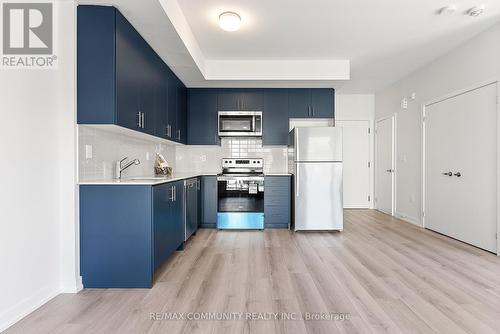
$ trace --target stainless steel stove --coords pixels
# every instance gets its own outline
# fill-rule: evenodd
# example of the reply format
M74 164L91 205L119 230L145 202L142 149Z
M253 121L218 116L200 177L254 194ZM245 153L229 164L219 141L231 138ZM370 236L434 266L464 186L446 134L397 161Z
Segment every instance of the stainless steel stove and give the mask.
M218 202L217 225L217 229L264 229L264 188L263 159L259 158L242 159L240 158L226 158L222 160L222 173L218 175Z

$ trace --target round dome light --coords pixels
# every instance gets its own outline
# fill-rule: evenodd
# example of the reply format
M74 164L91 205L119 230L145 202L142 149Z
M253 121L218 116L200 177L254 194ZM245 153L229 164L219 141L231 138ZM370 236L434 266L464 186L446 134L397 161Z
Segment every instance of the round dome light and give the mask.
M239 30L241 25L241 18L237 13L231 12L225 12L219 15L219 25L223 30L231 32Z

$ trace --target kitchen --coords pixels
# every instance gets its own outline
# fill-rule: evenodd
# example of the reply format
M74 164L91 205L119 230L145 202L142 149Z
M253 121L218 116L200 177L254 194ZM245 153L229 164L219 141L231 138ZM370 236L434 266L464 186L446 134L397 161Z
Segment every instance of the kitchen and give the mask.
M3 299L0 303L0 329L7 333L98 332L212 332L298 332L373 332L382 329L394 332L495 332L499 285L497 197L498 163L498 46L500 5L465 0L459 4L424 2L417 8L408 0L395 4L384 0L376 6L364 0L302 3L279 0L247 2L164 0L69 1L47 0L47 5L1 3L8 27L15 27L20 11L46 19L54 15L53 43L30 22L28 44L50 45L53 64L41 64L39 69L1 68L2 109L17 111L5 113L2 150L14 163L2 164L3 181L1 238ZM3 37L3 54L22 45L15 29Z

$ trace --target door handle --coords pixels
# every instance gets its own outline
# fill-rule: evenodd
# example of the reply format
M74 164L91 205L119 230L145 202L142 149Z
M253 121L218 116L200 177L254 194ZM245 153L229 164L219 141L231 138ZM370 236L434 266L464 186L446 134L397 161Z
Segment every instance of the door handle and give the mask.
M461 177L462 176L460 172L458 172L454 174L456 177Z
M387 172L392 173L394 172L394 169L390 169L386 170Z
M451 171L449 172L444 172L443 175L448 176L450 176L450 178L453 174Z

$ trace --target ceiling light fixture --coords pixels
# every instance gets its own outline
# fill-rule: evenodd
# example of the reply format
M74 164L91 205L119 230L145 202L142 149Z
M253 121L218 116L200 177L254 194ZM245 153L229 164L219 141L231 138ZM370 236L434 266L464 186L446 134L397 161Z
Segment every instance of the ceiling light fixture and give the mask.
M444 7L439 10L437 14L444 15L448 16L454 14L456 12L457 8L455 5L451 5Z
M223 30L231 32L239 30L241 26L241 18L237 13L233 12L224 12L219 15L219 25Z
M472 8L467 11L467 14L472 17L477 17L483 14L485 9L485 5L481 5Z

